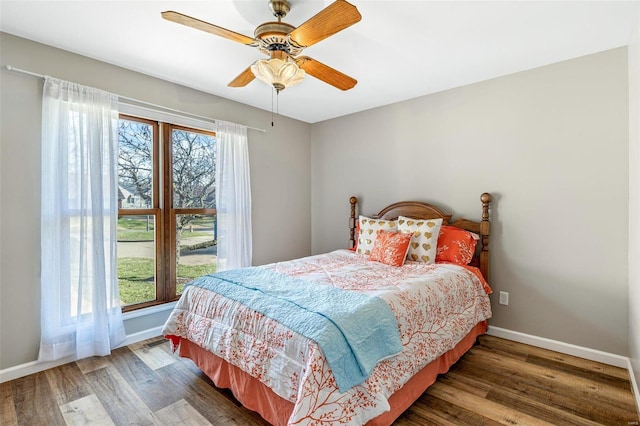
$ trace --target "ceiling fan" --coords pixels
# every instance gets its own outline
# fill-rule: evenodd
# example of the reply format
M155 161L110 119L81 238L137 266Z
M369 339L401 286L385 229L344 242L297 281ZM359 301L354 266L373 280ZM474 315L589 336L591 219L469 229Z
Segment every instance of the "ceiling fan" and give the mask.
M302 50L319 42L360 21L361 16L356 7L344 0L337 0L306 21L297 28L282 21L291 8L288 0L269 0L269 6L278 22L266 22L258 26L255 30L253 38L174 11L162 11L162 17L167 20L204 31L237 42L257 48L271 58L256 61L229 83L228 87L243 87L257 78L273 86L277 92L300 83L304 78L306 73L341 90L349 90L357 84L357 80L307 56L300 56Z

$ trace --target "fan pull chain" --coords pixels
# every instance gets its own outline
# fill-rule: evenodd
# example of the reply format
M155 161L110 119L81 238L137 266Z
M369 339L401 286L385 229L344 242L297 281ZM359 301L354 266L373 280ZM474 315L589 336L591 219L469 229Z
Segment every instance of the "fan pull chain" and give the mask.
M272 100L271 98L272 103L271 107L272 119L271 126L274 127L274 91L275 93L276 101L276 105L275 114L278 115L279 113L279 96L278 98L279 92L280 91L273 88L272 93Z

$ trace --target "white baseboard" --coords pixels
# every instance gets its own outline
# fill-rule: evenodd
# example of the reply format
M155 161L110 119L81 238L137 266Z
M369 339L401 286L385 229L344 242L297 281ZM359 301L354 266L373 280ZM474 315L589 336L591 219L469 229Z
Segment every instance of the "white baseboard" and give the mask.
M622 356L580 346L540 337L492 326L488 326L487 334L526 344L594 361L626 369L630 366L629 358Z
M45 362L33 361L0 370L0 383L2 383L36 373L75 361L76 357L69 357L61 359L55 361Z
M0 370L0 383L2 383L36 373L60 366L78 360L74 357L68 357L55 361L45 362L33 361L12 367ZM125 346L161 335L162 327L157 327L128 335L125 341L120 345L117 348Z
M116 347L118 348L152 338L160 336L163 328L163 326L159 326L151 329L144 330L140 332L127 335L126 341Z

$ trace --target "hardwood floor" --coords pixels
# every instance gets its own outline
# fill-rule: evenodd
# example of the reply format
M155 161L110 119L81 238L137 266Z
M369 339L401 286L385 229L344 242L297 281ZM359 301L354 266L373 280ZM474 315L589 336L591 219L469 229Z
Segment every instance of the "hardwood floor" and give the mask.
M395 425L584 425L637 425L639 421L626 370L517 343L490 336L481 336L477 344L466 354L396 421ZM0 384L2 425L190 425L267 425L258 415L242 408L229 391L215 388L191 361L178 358L170 352L168 342L160 337L115 350L110 357L85 359L12 381Z

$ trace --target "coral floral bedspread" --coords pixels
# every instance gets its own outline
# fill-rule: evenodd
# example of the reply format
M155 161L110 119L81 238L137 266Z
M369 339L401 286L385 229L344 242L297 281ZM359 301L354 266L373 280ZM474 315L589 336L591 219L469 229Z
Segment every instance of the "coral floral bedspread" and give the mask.
M340 393L325 359L317 344L275 321L236 302L203 288L188 285L162 331L175 345L182 338L188 339L243 370L267 385L278 395L295 404L288 424L362 424L390 409L388 398L428 363L454 347L477 323L490 317L489 287L471 268L448 264L427 264L407 261L402 267L387 266L347 250L338 250L330 253L263 266L286 275L376 296L386 301L397 318L403 350L400 354L379 363L367 380L344 393Z

